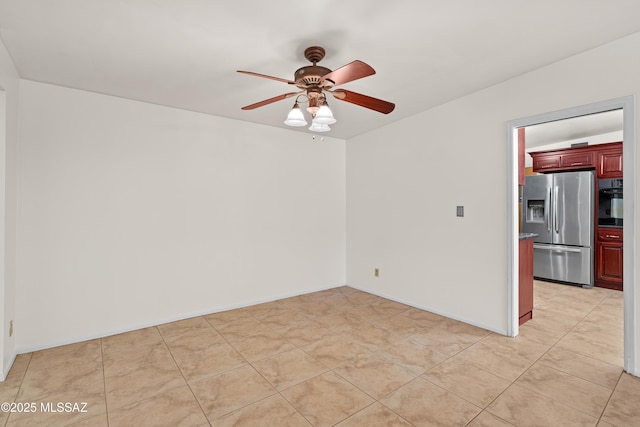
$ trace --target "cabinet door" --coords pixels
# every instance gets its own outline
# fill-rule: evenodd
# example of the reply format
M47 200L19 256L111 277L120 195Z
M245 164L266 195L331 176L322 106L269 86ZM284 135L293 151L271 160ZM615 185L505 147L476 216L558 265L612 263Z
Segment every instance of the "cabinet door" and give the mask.
M533 157L533 171L538 172L543 172L547 170L551 170L560 168L560 163L561 155L550 155L552 156Z
M582 152L578 153L565 154L561 156L561 167L566 168L590 168L595 166L594 157L594 152Z
M596 279L599 280L615 283L622 284L623 280L623 246L621 243L613 242L598 242L597 249Z
M623 156L622 151L614 151L610 152L600 152L598 158L599 158L597 172L599 178L618 178L623 177Z

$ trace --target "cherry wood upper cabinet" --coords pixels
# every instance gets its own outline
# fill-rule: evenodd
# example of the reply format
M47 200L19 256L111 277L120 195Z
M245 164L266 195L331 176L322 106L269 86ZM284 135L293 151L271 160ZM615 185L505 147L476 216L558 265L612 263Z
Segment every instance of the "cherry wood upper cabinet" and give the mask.
M607 151L600 151L598 154L597 174L599 178L619 178L623 177L623 162L622 143L620 143L620 147Z
M575 170L596 169L599 178L603 178L622 177L622 142L615 142L611 143L601 144L572 148L534 152L530 153L533 160L533 171L542 173Z

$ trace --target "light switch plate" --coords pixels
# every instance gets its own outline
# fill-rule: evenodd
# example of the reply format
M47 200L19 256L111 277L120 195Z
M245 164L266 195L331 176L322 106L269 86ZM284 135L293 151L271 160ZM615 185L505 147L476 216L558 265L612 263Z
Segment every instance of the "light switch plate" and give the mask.
M456 213L457 217L464 217L464 206L457 206L456 209Z

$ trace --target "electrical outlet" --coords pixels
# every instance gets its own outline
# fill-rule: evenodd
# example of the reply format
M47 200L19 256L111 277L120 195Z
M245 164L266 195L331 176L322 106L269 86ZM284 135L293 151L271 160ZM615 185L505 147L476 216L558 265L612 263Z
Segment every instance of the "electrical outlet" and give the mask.
M9 336L11 337L13 334L13 320L10 320L9 331Z
M379 270L380 269L376 268L374 270L374 275L375 277L379 277Z

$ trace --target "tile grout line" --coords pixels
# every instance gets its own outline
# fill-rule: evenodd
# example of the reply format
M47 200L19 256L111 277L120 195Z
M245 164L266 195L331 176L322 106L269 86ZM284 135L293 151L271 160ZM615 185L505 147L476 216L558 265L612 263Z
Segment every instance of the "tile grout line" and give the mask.
M193 390L182 369L177 362L171 348L166 341L164 336L158 327L156 325L155 329L156 328L173 361L184 380L186 385L188 388L201 411L208 423L213 422L209 418L202 405L200 401L195 394ZM203 320L213 328L207 320L203 318ZM202 315L198 317L203 317Z
M599 417L598 418L598 422L602 421L602 418L608 407L619 384L622 377L625 374L624 369L620 374L617 381L610 394L603 408Z

